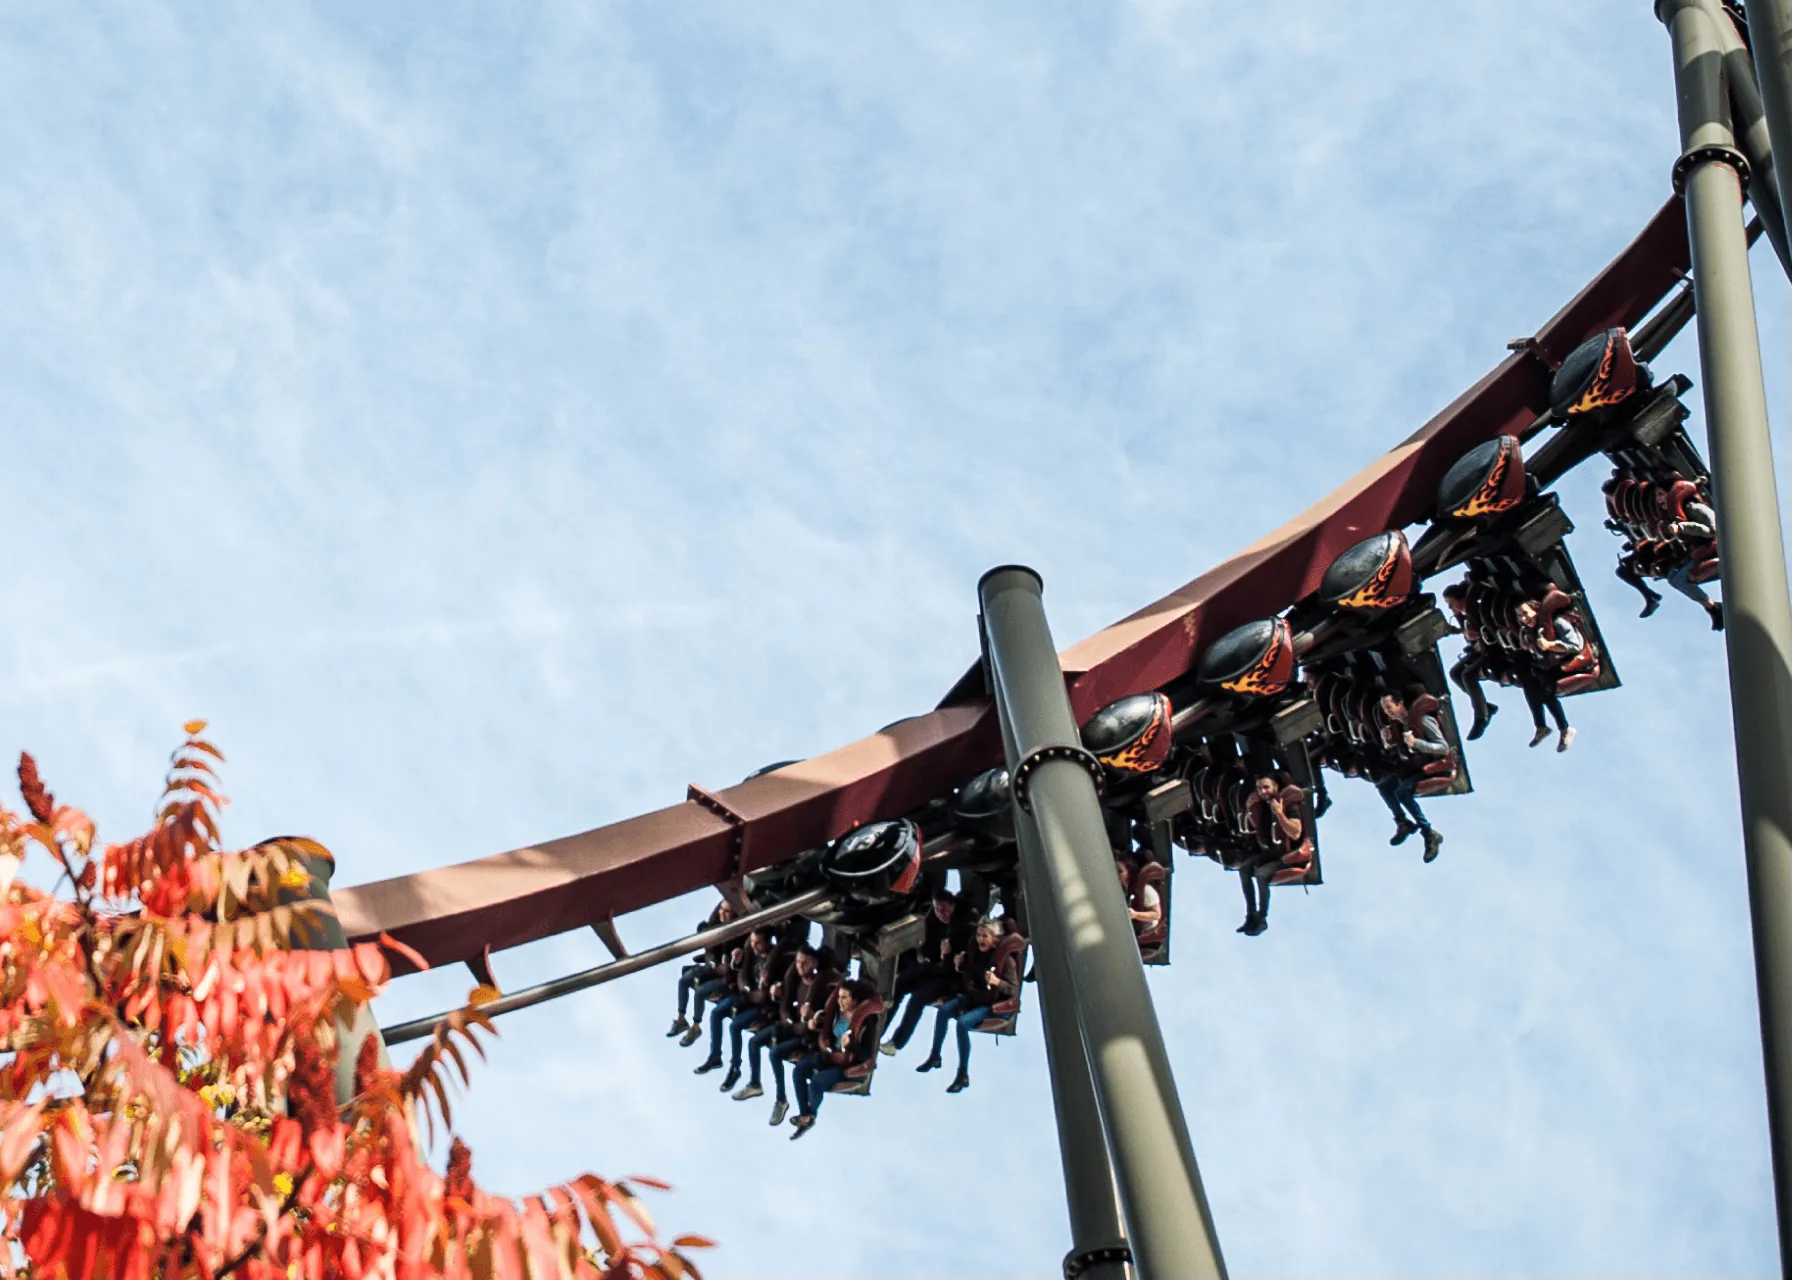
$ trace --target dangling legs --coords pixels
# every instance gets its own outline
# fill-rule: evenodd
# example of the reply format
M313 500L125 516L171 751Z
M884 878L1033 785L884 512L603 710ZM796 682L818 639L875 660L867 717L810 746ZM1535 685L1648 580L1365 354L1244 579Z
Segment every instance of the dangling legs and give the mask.
M1713 631L1722 631L1724 626L1722 606L1708 596L1701 585L1691 581L1690 575L1695 563L1689 558L1667 577L1668 584L1677 591L1701 606L1707 612Z
M1238 872L1246 906L1246 919L1236 932L1252 935L1262 931L1256 927L1261 919L1255 889L1255 884L1250 866L1242 866Z
M1640 615L1643 619L1650 617L1660 605L1662 597L1647 584L1639 572L1632 556L1628 555L1620 559L1615 571L1615 575L1639 592L1643 596L1645 603Z
M1466 656L1451 667L1450 676L1453 682L1469 696L1474 718L1468 738L1472 740L1477 739L1485 732L1494 714L1500 709L1489 702L1483 689L1478 667L1472 658Z
M993 1012L989 1005L978 1005L962 1011L955 1016L959 1061L958 1072L946 1092L959 1093L969 1085L968 1062L971 1049L971 1033Z
M1403 780L1399 775L1391 772L1376 783L1377 790L1384 800L1396 822L1396 830L1389 843L1396 846L1401 844L1421 825L1412 821L1403 813L1399 792Z

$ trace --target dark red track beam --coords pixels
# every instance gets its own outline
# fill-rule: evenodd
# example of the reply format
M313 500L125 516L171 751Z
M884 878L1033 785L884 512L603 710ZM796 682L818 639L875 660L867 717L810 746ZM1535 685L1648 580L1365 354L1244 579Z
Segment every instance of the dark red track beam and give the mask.
M939 796L1001 758L994 717L975 669L959 682L940 708L823 755L715 793L721 812L692 801L529 848L336 891L333 899L351 942L388 932L440 966L593 924L781 861L871 820L892 816ZM1443 472L1470 447L1497 434L1521 432L1546 408L1550 361L1559 361L1584 339L1613 325L1633 327L1684 277L1689 261L1683 203L1671 199L1614 261L1536 333L1532 350L1514 353L1408 439L1289 523L1168 596L1073 646L1061 656L1079 720L1116 698L1164 685L1190 671L1206 645L1235 625L1279 612L1315 589L1332 558L1363 537L1426 519Z

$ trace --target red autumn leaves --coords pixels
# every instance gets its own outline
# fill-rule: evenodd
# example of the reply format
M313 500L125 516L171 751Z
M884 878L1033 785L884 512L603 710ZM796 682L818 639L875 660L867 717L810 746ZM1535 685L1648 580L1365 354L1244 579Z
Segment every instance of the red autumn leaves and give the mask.
M94 824L78 810L57 804L28 755L19 762L22 815L0 807L0 1236L0 1272L21 1262L30 1276L453 1277L695 1277L683 1250L710 1244L695 1236L663 1244L633 1185L663 1186L650 1179L611 1182L589 1175L520 1202L483 1193L473 1181L470 1151L454 1139L445 1177L426 1164L416 1126L447 1123L450 1074L464 1085L491 1023L472 1006L445 1019L410 1069L383 1068L375 1039L360 1042L351 1099L338 1103L336 1062L358 1013L391 978L382 946L326 949L310 887L314 862L330 855L312 841L286 837L233 852L217 836L216 750L193 721L172 762L155 826L139 837L94 851ZM18 879L32 859L63 898Z

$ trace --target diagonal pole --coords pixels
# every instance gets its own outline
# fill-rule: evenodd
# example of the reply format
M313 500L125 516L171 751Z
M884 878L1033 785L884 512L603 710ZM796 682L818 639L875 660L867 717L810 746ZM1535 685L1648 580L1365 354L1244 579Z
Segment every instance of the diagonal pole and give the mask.
M1117 878L1094 781L1101 768L1081 746L1041 601L1041 579L1030 569L1010 566L989 571L978 584L983 624L998 714L1006 723L1013 758L1009 766L1016 803L1031 814L1040 841L1020 846L1021 868L1030 921L1049 913L1064 951L1082 1041L1119 1190L1129 1246L1140 1277L1223 1277L1224 1265L1146 980Z
M1746 242L1741 215L1743 158L1734 148L1718 33L1699 0L1657 0L1656 11L1671 33L1682 152L1673 172L1686 200L1702 378L1721 559L1728 663L1752 934L1762 1036L1782 1277L1791 1277L1789 1240L1790 1087L1793 1083L1793 1054L1790 1050L1790 918L1793 914L1793 883L1789 876L1789 831L1793 824L1793 763L1790 759L1790 614L1786 564Z

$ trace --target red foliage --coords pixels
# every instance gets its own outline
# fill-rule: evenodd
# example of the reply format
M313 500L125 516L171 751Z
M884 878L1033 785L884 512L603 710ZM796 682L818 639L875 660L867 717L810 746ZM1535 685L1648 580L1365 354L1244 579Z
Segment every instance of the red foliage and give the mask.
M425 1163L417 1122L449 1124L448 1068L467 1084L467 1048L480 1055L491 1021L471 1005L448 1016L408 1070L385 1067L377 1039L362 1038L354 1056L354 1098L338 1103L336 1064L365 1008L391 978L382 946L322 949L324 904L308 897L312 861L329 855L313 841L288 837L229 852L217 837L216 751L193 721L173 759L156 823L146 834L93 854L94 826L80 811L57 805L27 754L18 765L24 816L0 807L0 1237L0 1273L49 1277L697 1277L683 1250L710 1244L686 1235L665 1246L630 1183L585 1176L518 1203L480 1191L465 1143L452 1139L445 1178ZM71 897L38 891L15 877L31 851L47 853Z

